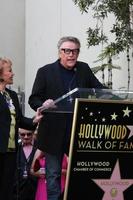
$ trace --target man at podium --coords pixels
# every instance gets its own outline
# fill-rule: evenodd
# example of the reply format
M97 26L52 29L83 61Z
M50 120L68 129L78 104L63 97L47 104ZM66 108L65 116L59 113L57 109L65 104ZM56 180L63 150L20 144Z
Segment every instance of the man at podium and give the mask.
M90 68L87 63L78 61L78 57L80 52L80 43L79 39L71 36L67 36L61 38L58 43L58 53L59 57L55 62L48 64L38 69L35 80L33 85L32 92L29 98L29 104L34 111L38 110L36 109L43 106L46 110L50 105L52 105L56 102L55 100L67 93L75 88L99 88L101 89L106 88L99 81L92 72ZM45 112L43 117L39 125L38 130L38 147L41 151L45 152L46 160L46 170L47 190L48 200L61 200L61 184L60 184L62 160L64 153L68 154L69 150L69 143L71 135L72 113L54 112ZM71 103L71 98L70 101L67 101L67 104Z

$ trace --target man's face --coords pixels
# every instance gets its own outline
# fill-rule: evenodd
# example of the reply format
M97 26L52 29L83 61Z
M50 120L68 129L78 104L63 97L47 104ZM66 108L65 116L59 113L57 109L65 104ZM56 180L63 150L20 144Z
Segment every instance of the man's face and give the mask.
M19 129L19 135L21 140L23 144L24 145L28 145L32 144L33 138L33 131L23 129Z
M67 69L71 70L75 65L76 64L79 53L79 45L69 41L65 42L61 45L59 52L60 63Z

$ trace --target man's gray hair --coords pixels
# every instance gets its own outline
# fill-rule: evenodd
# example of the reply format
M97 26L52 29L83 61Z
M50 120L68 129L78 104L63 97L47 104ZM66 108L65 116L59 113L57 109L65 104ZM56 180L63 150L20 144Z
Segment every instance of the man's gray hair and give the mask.
M64 42L68 42L69 41L74 43L78 45L80 49L81 44L80 46L80 42L78 38L71 36L66 36L64 37L63 37L59 40L57 45L58 49L59 50L61 46Z

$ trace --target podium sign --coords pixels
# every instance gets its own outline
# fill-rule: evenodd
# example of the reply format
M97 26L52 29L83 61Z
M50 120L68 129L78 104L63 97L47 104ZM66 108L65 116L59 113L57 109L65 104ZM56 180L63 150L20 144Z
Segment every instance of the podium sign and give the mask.
M56 106L54 107L45 108L45 106L40 107L40 112L51 112L66 115L73 116L72 128L70 145L68 166L65 191L63 200L133 200L133 122L133 91L128 91L105 89L100 89L92 88L88 89L84 88L76 88L54 100Z
M71 141L70 146L68 171L67 175L66 186L64 196L64 200L133 200L133 102L129 100L124 101L122 100L118 100L92 99L76 98L75 103L73 120Z

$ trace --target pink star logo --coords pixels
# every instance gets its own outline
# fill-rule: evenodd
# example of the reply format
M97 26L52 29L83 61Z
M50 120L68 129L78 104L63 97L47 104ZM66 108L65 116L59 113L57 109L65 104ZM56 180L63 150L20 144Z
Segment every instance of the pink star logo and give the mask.
M129 139L132 135L133 137L133 126L127 126L127 127L130 131L129 137L128 137Z
M117 162L115 166L110 179L93 179L94 182L105 192L103 196L102 200L124 200L123 191L125 190L133 184L133 179L121 179L120 174L119 162L117 160Z

